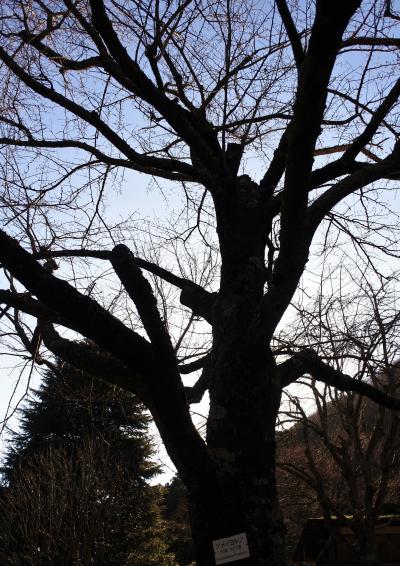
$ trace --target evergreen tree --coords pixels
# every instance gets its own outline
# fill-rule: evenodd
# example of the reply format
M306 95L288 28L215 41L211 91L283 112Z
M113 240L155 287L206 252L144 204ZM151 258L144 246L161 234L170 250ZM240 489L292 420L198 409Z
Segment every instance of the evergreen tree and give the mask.
M57 372L49 371L45 373L41 386L20 412L20 430L12 434L10 441L10 449L6 457L3 470L6 480L10 480L13 474L21 462L49 445L53 447L62 445L64 449L74 451L81 440L88 437L98 439L111 448L118 458L118 464L123 462L132 472L138 485L157 473L157 469L150 459L152 450L150 441L146 433L148 419L137 399L134 395L85 374L64 364L59 367Z
M147 566L151 564L167 565L172 563L167 551L165 522L161 517L162 495L159 490L145 483L159 470L151 461L152 446L147 431L148 419L136 398L131 394L75 370L69 366L59 364L57 371L47 371L41 385L21 412L21 430L12 436L3 471L6 494L1 509L1 563L13 565L87 564Z
M187 492L184 484L177 474L175 475L169 484L165 487L165 514L169 524L172 535L172 541L171 550L174 552L177 563L181 566L189 566L195 563L194 549L190 529L190 523Z

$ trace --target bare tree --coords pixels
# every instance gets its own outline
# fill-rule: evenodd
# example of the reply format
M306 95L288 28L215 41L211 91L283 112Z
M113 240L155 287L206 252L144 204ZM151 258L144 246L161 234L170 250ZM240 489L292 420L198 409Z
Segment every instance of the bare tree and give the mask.
M398 257L396 214L382 218L391 210L400 167L398 137L398 19L389 3L357 0L288 2L191 1L71 0L4 0L1 11L2 196L3 227L0 237L0 259L10 288L0 291L6 342L28 352L29 361L48 363L47 350L76 366L137 393L150 410L168 452L189 491L192 528L199 566L214 564L212 541L244 532L248 538L250 556L240 564L280 565L284 564L284 531L276 493L275 460L275 426L283 388L306 373L340 390L357 392L398 411L400 402L375 385L353 377L317 355L301 349L303 342L283 361L281 347L275 351L277 329L293 298L310 257L309 271L317 270L322 248L332 251L338 238L355 247L364 266L384 277L379 256ZM109 221L103 204L110 186L134 179L134 171L162 180L165 199L180 190L186 211L168 220L157 237L150 227L147 242L154 247L153 257L140 255L147 245L143 226ZM205 441L193 426L188 406L209 389L210 407ZM69 339L63 328L91 339L108 355L97 355ZM143 270L168 284L157 301ZM197 384L185 390L181 376L204 367ZM185 320L172 308L172 287L179 291ZM213 332L211 338L198 319L208 322Z
M337 522L349 527L354 537L355 552L360 564L373 566L380 563L378 547L375 534L381 516L399 506L398 483L400 446L398 439L399 417L382 407L377 406L357 395L350 393L339 396L330 390L318 391L314 384L312 388L317 402L317 412L307 416L297 398L293 404L293 411L297 410L297 425L282 435L279 453L280 466L284 472L280 478L284 497L296 496L298 501L282 502L283 508L288 514L297 506L296 520L302 512L301 521L302 525L307 517L323 515L334 539L339 536ZM294 483L292 488L285 492L285 483ZM287 474L294 476L298 481L291 482Z
M380 516L400 505L398 491L400 464L399 415L351 391L343 393L313 380L303 382L302 394L297 391L295 396L287 392L288 402L281 416L283 421L292 423L293 427L279 434L279 467L282 471L279 478L286 517L299 518L299 511L292 513L296 504L302 514L301 523L309 516L323 515L332 532L333 538L339 536L338 523L349 527L354 537L355 555L359 557L359 564L370 565L380 564L375 532ZM400 381L398 340L399 326L398 306L393 281L388 279L376 287L354 267L351 277L358 276L357 285L353 284L347 292L343 289L334 295L314 298L319 308L298 309L298 328L294 333L297 338L301 335L304 347L333 364L341 371L350 364L357 379L369 381L393 397L399 397ZM344 283L345 274L341 273L340 277Z
M1 541L1 564L12 566L59 563L72 564L114 564L116 559L121 564L143 565L158 564L165 566L174 564L173 554L168 553L165 534L166 526L161 517L161 494L157 494L157 487L148 488L148 493L134 499L126 470L122 464L115 466L115 457L99 439L88 438L80 442L74 456L62 445L51 445L36 454L31 455L8 488L3 488L4 494L0 509Z

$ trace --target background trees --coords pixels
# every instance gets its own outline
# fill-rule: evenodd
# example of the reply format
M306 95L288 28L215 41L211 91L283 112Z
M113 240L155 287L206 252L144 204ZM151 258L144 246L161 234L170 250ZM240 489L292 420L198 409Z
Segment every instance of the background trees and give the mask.
M297 400L295 409L299 422L294 427L281 433L278 437L278 455L280 471L278 482L281 488L281 501L283 512L288 524L290 544L292 548L297 544L299 535L307 517L324 517L336 537L336 526L331 518L337 518L341 523L350 527L354 533L356 549L360 564L379 564L379 552L376 546L374 532L380 515L399 513L400 508L399 491L399 467L398 416L353 394L336 395L329 391L316 391L314 385L314 393L318 400L316 413L306 416Z
M276 492L275 461L275 427L283 389L305 375L344 390L366 395L388 408L400 409L400 402L369 382L367 366L362 374L350 362L342 366L317 347L311 352L300 335L289 349L280 332L293 303L315 294L315 275L324 274L323 293L328 289L339 249L347 262L356 249L357 263L369 281L380 282L396 271L399 237L394 197L400 162L398 139L398 17L389 2L350 0L335 2L223 2L96 0L6 0L1 6L1 58L3 229L0 233L0 254L6 286L0 293L5 342L18 353L28 351L29 363L51 364L48 353L137 394L150 410L164 443L189 492L191 521L199 565L213 563L212 540L244 532L249 539L250 557L241 564L283 565L283 528ZM127 178L129 211L136 206L138 179L131 171L159 179L165 200L174 203L159 223L144 226L133 218L117 219L106 211L107 196ZM209 390L210 408L205 439L195 430L188 406ZM71 340L70 332L91 339L99 348L98 352ZM203 368L200 379L184 388L182 376ZM320 312L306 306L315 322ZM151 273L151 285L142 272Z
M22 430L13 434L4 469L3 497L1 505L1 554L3 564L115 564L116 559L122 564L173 564L173 555L168 553L169 544L166 524L162 516L162 493L159 488L150 486L146 483L158 470L151 461L152 447L147 431L147 419L139 402L134 396L60 363L55 371L48 371L39 390L21 412Z
M302 527L305 516L323 516L335 531L331 517L336 517L354 531L358 557L362 564L379 564L378 552L375 543L374 530L380 515L400 510L398 493L400 444L398 438L399 415L352 392L339 392L326 385L321 387L316 380L302 382L304 387L298 389L296 397L289 394L286 409L282 406L282 423L291 422L294 426L279 433L278 438L282 503L294 544L299 535L299 523ZM297 304L297 325L283 337L281 347L290 349L291 340L297 344L302 340L304 349L318 353L342 371L350 365L360 381L364 379L394 397L399 397L400 377L398 363L398 343L399 321L396 289L391 278L383 279L377 287L354 265L352 285L342 285L334 295L316 293L313 299L318 307L308 311ZM331 272L331 283L338 279L344 284L348 278L341 267L337 272Z
M109 445L110 455L118 459L121 464L132 472L133 480L137 486L144 485L158 470L151 460L152 451L151 442L147 432L148 418L145 414L143 407L135 396L120 389L76 370L60 361L53 371L45 371L41 386L26 403L20 415L21 427L13 434L3 470L7 481L12 481L12 470L24 465L24 460L50 445L54 448L60 444L72 455L80 441L88 437L95 441L100 441Z

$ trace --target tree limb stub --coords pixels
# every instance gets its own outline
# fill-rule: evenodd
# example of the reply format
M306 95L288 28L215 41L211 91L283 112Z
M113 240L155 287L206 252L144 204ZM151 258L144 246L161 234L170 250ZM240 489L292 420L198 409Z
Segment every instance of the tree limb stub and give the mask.
M208 389L210 384L211 374L211 355L209 354L202 359L204 364L202 373L196 382L192 387L185 387L185 393L189 404L200 403L205 393Z
M207 354L199 358L194 361L184 364L179 364L179 369L180 373L184 375L189 374L200 369L202 369L209 358L210 354Z

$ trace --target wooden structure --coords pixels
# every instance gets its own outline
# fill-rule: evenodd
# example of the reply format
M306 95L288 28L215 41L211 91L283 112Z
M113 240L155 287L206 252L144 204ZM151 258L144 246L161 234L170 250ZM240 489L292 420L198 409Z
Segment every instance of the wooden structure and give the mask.
M354 566L359 565L354 535L349 525L350 518L343 523L333 516L329 524L322 518L311 518L307 520L302 532L291 563L297 566ZM400 566L400 515L384 515L379 518L375 531L376 542L378 550L378 556L381 566Z

